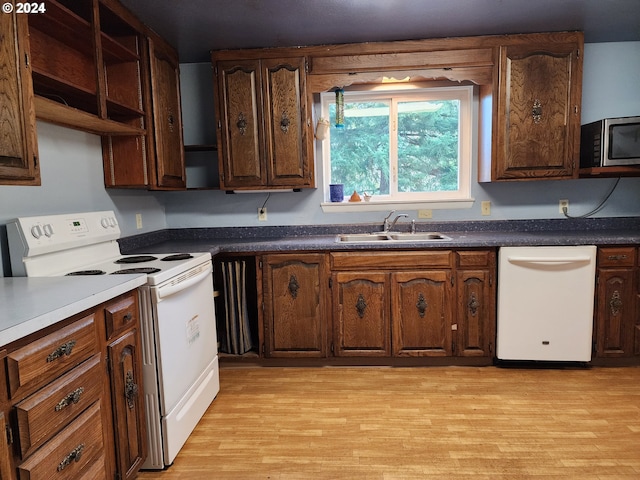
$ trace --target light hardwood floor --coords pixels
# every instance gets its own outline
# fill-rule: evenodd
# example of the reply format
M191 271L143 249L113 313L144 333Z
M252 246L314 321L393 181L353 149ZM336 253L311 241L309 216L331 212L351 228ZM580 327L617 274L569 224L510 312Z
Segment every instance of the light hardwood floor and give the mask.
M139 480L215 479L323 480L470 479L512 480L521 479L578 479L583 480L640 479L640 368L544 369L522 369L487 367L442 367L420 368L356 367L294 368L221 368L221 391L170 468L159 472L140 472Z

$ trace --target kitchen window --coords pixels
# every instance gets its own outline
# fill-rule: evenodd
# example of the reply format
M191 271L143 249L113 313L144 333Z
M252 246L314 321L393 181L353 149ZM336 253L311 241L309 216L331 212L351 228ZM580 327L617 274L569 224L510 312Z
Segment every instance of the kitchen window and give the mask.
M329 132L322 143L324 174L325 201L322 205L325 211L359 208L370 210L385 209L391 204L404 207L445 208L468 207L473 203L470 197L473 87L462 85L429 87L413 84L395 84L344 89L342 122L338 126L336 116L340 111L335 91L321 94L321 116L330 122ZM329 202L329 184L344 184L344 202ZM364 201L366 195L368 201L355 204L347 201L355 190Z

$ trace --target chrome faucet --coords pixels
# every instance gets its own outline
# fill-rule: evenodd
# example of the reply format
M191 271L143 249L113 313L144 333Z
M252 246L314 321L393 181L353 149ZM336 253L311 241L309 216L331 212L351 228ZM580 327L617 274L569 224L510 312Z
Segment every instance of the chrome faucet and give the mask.
M383 231L386 232L389 230L390 226L389 222L389 218L394 214L396 210L393 210L384 218L383 223Z
M408 218L408 215L403 213L399 214L395 217L391 223L389 223L389 219L395 212L395 210L394 210L390 212L390 213L384 220L384 232L387 232L392 231L399 219L405 217L403 218Z

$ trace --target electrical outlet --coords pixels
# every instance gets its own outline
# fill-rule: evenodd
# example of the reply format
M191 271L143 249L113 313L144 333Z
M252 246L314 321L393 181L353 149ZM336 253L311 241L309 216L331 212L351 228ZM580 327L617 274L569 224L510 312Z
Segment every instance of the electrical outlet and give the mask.
M259 207L258 210L258 220L261 221L267 221L267 211L266 207Z
M481 204L481 215L486 216L492 215L491 214L491 202L489 201L482 201Z
M143 228L142 219L142 214L138 213L137 213L135 217L136 219L136 227L137 229L141 229Z
M432 210L430 209L422 209L418 210L418 218L424 219L428 219L432 218Z
M564 208L565 210L565 207L568 214L569 203L568 199L562 199L560 200L559 201L559 213L563 214L564 212Z

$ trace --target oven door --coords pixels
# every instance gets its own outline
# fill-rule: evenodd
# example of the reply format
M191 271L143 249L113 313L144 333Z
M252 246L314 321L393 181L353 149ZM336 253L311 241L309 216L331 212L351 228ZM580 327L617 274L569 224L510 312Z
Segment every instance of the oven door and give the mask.
M156 357L160 398L161 416L166 416L192 388L217 355L217 343L214 306L211 262L208 262L150 289L155 318Z

